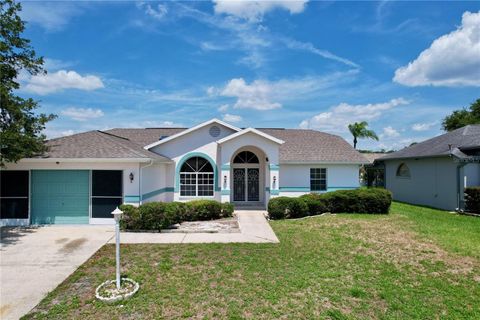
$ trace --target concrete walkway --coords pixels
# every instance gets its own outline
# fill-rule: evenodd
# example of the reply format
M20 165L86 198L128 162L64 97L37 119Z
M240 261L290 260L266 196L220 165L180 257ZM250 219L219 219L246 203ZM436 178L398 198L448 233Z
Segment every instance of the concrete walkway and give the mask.
M74 226L49 226L25 228L1 228L0 263L0 320L17 319L27 313L43 299L48 292L54 289L109 240L114 236L114 230L112 226Z
M278 243L279 241L269 224L264 215L265 211L257 210L253 211L247 210L238 210L234 212L238 217L238 221L241 233L152 233L121 232L121 243L131 244L140 243L229 243ZM113 243L114 239L109 241Z

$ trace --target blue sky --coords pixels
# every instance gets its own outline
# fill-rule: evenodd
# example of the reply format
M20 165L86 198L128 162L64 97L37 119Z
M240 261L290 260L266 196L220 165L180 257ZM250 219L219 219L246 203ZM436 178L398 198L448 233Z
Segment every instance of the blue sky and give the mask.
M58 118L47 125L46 135L53 137L89 130L119 127L145 127L190 126L215 117L241 127L269 127L310 128L341 135L350 142L351 138L346 127L347 123L366 120L380 137L380 141L360 141L359 149L397 148L440 134L441 119L452 111L468 105L480 96L480 2L385 2L231 1L196 2L23 2L22 18L28 22L25 36L30 39L37 53L46 59L47 76L22 75L20 94L41 100L41 112L58 114Z

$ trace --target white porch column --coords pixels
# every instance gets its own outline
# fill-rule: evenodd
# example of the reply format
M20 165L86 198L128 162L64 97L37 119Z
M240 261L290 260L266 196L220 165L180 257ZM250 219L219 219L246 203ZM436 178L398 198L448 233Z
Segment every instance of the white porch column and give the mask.
M230 192L231 194L230 187L230 178L231 180L230 173L230 163L228 162L229 163L222 164L221 168L220 183L221 201L222 203L226 202L230 202Z

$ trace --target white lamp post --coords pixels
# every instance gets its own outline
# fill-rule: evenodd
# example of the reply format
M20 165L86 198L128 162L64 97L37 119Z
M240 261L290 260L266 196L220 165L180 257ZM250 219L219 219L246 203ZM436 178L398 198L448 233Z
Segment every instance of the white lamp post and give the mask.
M120 237L120 228L119 224L123 211L121 211L118 207L111 213L114 217L115 221L116 244L116 286L119 291L120 288Z

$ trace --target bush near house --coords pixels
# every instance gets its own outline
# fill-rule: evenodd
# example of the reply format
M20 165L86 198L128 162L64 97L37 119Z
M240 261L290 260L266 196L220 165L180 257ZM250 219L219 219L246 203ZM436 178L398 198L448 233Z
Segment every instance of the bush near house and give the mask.
M232 216L234 209L233 205L229 203L222 203L212 200L196 200L185 203L179 202L172 202L168 203L160 202L152 202L143 204L138 207L130 205L123 205L119 207L124 213L121 222L121 228L124 230L152 230L159 231L167 228L176 223L187 221L212 220Z
M479 213L480 213L480 187L466 187L464 193L465 191L466 211L470 212Z
M388 213L392 200L391 192L385 189L375 188L364 188L353 190L342 190L321 194L313 193L304 195L298 198L278 197L270 200L268 206L268 211L270 219L282 219L297 218L312 215L318 215L326 212L337 213L360 213L379 214Z

